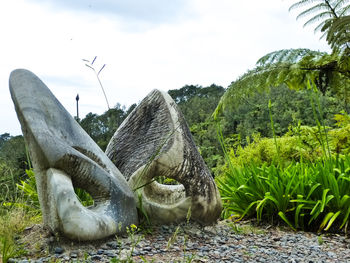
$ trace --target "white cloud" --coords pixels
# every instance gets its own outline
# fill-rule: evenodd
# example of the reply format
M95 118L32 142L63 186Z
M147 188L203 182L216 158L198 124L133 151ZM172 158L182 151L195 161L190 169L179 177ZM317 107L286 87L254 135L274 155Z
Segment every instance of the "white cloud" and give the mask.
M42 79L72 115L75 115L75 97L78 92L80 96L80 111L82 117L89 112L101 113L107 108L102 92L92 71L84 65L82 58L91 59L97 55L96 68L106 65L100 76L111 105L118 103L129 105L138 102L154 88L164 90L177 89L187 84L209 85L213 83L226 87L249 68L253 67L257 59L269 52L280 49L304 47L312 49L327 49L326 43L318 40L319 36L314 35L311 29L303 29L300 22L295 22L295 15L288 13L288 3L277 0L262 1L258 0L246 1L218 0L188 0L186 6L171 10L151 8L157 5L158 1L150 1L150 8L160 13L179 18L171 20L154 19L151 26L145 25L131 15L119 16L103 15L103 9L95 13L93 7L77 12L68 5L57 9L43 5L41 0L14 0L3 3L0 15L2 42L2 54L0 62L0 87L2 95L0 109L0 133L20 134L20 131L8 90L8 77L11 70L19 67L29 69ZM129 5L129 13L133 10Z
M51 9L53 12L65 10L74 10L74 12L81 12L86 14L80 14L88 16L92 13L99 15L107 16L111 19L116 18L122 19L124 23L132 24L145 23L149 25L160 23L171 23L183 17L182 14L187 12L187 0L126 0L73 0L75 1L67 0L27 0L33 3L43 5L47 8Z

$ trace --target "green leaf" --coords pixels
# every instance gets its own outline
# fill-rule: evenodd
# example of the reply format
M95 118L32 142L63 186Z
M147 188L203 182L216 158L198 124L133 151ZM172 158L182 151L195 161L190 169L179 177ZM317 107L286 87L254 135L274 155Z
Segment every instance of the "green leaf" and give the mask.
M329 229L338 216L340 215L341 211L337 211L339 212L335 213L329 221L325 229L324 229L325 231L329 230Z
M339 226L339 230L340 228L341 230L348 221L350 213L350 206L349 206L346 211L343 221L340 227Z
M296 230L296 229L293 225L288 219L284 213L280 211L278 214L283 220L284 221L286 222L288 226L290 226L295 232Z
M322 185L320 183L316 183L318 184L313 185L308 194L306 198L306 200L308 200L316 189L320 186Z
M308 224L310 225L313 220L316 219L321 212L321 202L319 199L317 202L310 213L310 215L312 215L311 219L310 219Z
M330 190L331 189L324 189L323 191L321 205L320 212L323 212L325 207L328 202L329 195L328 197L327 194ZM332 195L331 197L333 197Z
M333 216L334 214L333 212L329 212L324 218L319 228L319 230L322 230Z
M295 227L298 228L299 226L299 220L301 209L303 208L304 204L301 204L297 206L295 213Z

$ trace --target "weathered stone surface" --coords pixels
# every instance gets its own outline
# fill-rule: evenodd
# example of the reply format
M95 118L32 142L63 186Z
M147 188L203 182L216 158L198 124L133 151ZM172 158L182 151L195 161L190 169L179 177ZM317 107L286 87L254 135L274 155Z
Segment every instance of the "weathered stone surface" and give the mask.
M65 109L41 80L32 73L26 70L20 69L12 72L10 78L10 91L34 167L40 203L43 215L44 223L49 226L52 231L59 232L72 239L83 240L90 240L102 238L124 230L126 226L137 223L137 212L134 196L122 174L95 143ZM77 199L72 186L86 190L94 199L95 205L89 208L83 207Z
M112 138L106 150L107 155L127 179L131 188L136 190L137 197L142 195L142 207L153 220L162 223L167 223L185 220L189 208L191 208L191 218L202 223L211 223L218 219L222 210L222 206L219 192L211 175L196 147L188 127L183 117L172 98L166 93L154 90L141 102L121 125ZM163 185L151 180L158 176L163 176L175 179L183 185Z

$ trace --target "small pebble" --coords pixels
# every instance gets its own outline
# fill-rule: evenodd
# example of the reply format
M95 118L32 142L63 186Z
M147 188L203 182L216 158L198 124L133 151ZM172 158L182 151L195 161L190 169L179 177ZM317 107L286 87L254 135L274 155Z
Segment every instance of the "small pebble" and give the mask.
M168 242L178 226L161 226L152 228L152 233L143 237L136 246L135 241L123 236L103 242L96 245L84 243L81 249L78 244L68 248L59 245L53 249L53 254L37 259L24 258L9 259L8 263L24 263L35 262L39 263L52 262L110 262L114 259L125 260L132 254L135 263L142 262L140 256L149 259L153 259L157 262L187 262L183 259L194 257L196 261L205 263L216 262L220 263L237 262L288 262L292 263L301 262L350 262L350 240L342 235L322 235L323 244L319 243L319 237L314 233L309 233L277 230L272 227L267 230L262 229L257 231L235 232L232 227L220 222L217 226L204 228L195 224L180 224L179 230L172 245L168 248ZM63 247L67 250L65 254ZM139 234L133 237L138 238Z
M91 260L96 261L100 261L102 258L102 256L98 255L93 255L92 257L91 255Z
M62 254L64 251L64 249L60 247L55 247L54 252L56 254Z
M100 255L104 254L104 250L102 249L98 249L97 252L98 255Z

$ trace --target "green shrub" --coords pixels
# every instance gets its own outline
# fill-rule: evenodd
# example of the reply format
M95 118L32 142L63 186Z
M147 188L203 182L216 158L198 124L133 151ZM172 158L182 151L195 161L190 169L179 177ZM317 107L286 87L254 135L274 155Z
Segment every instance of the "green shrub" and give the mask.
M286 134L281 137L276 137L276 142L279 149L279 155L273 138L261 138L259 134L253 134L252 141L248 140L246 147L236 143L232 145L224 144L229 147L228 154L233 165L241 167L252 163L259 166L265 163L277 165L279 159L283 165L288 165L293 162L315 162L329 155L328 150L332 156L341 155L346 155L350 154L350 123L346 123L344 119L350 118L348 115L339 115L334 118L337 120L337 128L331 129L325 126L327 133L320 131L318 127L300 126L295 127L291 126ZM226 170L221 167L221 171ZM326 147L324 149L322 145Z
M340 114L336 114L334 118L336 121L336 125L338 127L334 129L329 131L329 135L331 139L330 142L332 150L337 153L349 154L350 152L350 116L346 113L343 110Z
M278 154L275 143L273 138L261 138L259 134L254 134L253 141L248 143L246 147L239 146L234 149L231 148L229 154L231 162L236 166L243 166L252 163L256 165L261 165L265 163L272 164L277 164L278 160L287 165L293 162L299 162L302 160L310 162L313 162L319 159L323 156L322 149L315 139L318 128L303 126L299 128L299 134L296 134L296 131L291 128L289 132L283 136L276 138L276 142L279 148L279 156Z

